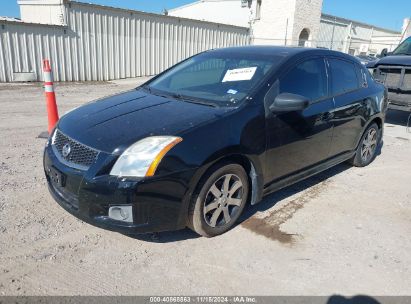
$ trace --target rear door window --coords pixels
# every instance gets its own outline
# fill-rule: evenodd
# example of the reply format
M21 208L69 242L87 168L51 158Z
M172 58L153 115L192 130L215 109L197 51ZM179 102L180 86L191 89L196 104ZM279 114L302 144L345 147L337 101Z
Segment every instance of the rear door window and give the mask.
M331 58L329 61L332 77L331 83L332 93L334 96L339 95L353 91L359 89L360 85L358 84L360 83L357 74L356 69L354 64L348 61L338 59Z
M304 61L296 66L283 77L280 80L280 93L290 93L300 95L308 98L313 102L324 98L328 96L327 83L327 77L325 63L321 57Z

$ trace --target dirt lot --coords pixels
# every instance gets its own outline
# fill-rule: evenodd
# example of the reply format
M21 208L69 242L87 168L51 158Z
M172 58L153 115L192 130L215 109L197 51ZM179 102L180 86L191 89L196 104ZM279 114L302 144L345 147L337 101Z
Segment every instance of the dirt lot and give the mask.
M0 295L141 295L158 294L195 295L199 294L228 295L330 295L334 294L355 295L411 295L411 134L407 133L405 125L408 115L400 112L391 112L388 118L382 153L371 166L361 169L341 165L320 175L283 190L267 198L260 204L247 210L240 225L225 235L212 239L200 238L188 230L134 238L102 230L81 222L66 212L54 202L47 191L42 169L42 150L46 140L36 138L46 127L45 104L41 84L1 84L0 92ZM112 83L72 84L58 85L56 90L61 113L92 99L132 88L138 80L129 80Z

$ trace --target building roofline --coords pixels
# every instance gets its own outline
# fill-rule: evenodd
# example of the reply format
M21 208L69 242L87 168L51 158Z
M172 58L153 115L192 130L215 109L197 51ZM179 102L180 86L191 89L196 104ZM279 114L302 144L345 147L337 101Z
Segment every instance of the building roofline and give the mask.
M401 32L399 31L394 30L381 27L370 24L363 22L346 18L341 17L329 14L323 13L321 14L321 18L323 17L332 19L336 19L337 21L341 21L351 23L355 23L355 24L371 28L375 28L374 29L392 33L392 34L396 34L401 35Z
M198 0L187 4L170 9L166 10L170 12L171 12L175 11L192 6L202 3L207 2L218 2L222 0ZM237 0L223 0L226 1L239 1Z
M11 24L29 26L37 26L46 27L63 29L67 29L68 28L67 25L49 24L45 23L41 23L27 22L19 20L13 20L1 19L0 17L0 24Z

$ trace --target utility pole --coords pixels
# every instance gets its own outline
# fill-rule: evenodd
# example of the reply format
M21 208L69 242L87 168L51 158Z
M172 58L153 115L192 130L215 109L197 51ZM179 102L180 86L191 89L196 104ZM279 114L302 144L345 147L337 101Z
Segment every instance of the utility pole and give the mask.
M406 18L404 21L403 30L402 28L402 33L400 41L401 42L403 41L408 32L408 30L411 24L411 20L410 18Z
M249 28L250 40L250 44L255 44L254 29L255 16L255 12L253 12L252 8L249 4L248 9L249 7Z
M353 24L354 23L350 22L347 38L345 50L346 53L350 53L349 52L351 46L352 38L352 32Z
M337 17L334 17L334 21L333 26L332 35L330 47L331 51L333 48L334 40L335 30L337 19Z
M285 38L284 45L287 46L288 29L288 26L289 20L287 17L286 23Z

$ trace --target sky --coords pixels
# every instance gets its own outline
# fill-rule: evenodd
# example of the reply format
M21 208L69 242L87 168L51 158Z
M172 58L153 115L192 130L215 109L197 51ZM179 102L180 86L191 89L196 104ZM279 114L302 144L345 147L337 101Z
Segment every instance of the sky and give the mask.
M324 0L323 5L323 12L334 15L367 23L386 28L400 31L403 23L403 19L407 17L411 17L411 0L392 0L388 1L382 0ZM168 9L180 6L195 1L193 0L121 0L89 0L85 1L81 0L81 2L89 2L98 4L131 9L142 10L148 12L161 13L164 9ZM0 16L19 17L19 9L17 4L17 0L0 0Z

